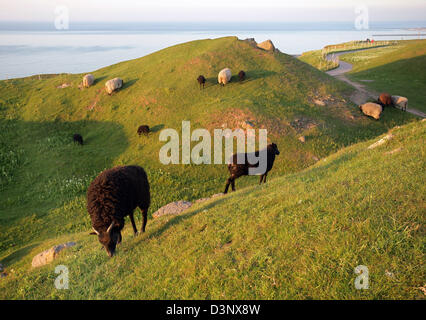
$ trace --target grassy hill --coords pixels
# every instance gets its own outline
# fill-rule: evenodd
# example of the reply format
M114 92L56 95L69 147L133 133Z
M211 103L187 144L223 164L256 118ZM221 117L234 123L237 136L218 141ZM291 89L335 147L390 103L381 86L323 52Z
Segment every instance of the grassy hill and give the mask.
M393 139L374 149L366 148L378 139L360 143L342 150L304 171L271 180L265 185L253 186L193 207L186 213L177 217L162 217L149 222L146 234L134 238L129 223L125 228L124 241L114 259L108 258L95 237L87 236L87 230L48 241L34 248L27 248L23 258L15 261L13 256L7 259L7 263L14 263L15 272L0 282L0 298L48 299L52 298L67 299L292 299L411 299L424 297L421 289L424 285L424 238L425 180L424 165L426 121L419 121L391 131ZM28 267L33 254L56 243L76 239L79 245L68 250L52 265L31 271ZM55 290L53 284L55 277L54 266L64 263L69 269L70 290ZM365 264L369 269L369 290L356 290L354 286L354 267Z
M364 80L371 80L368 82L364 82L365 85L379 92L388 92L395 95L405 96L409 98L409 106L416 109L426 112L426 74L422 70L426 70L426 40L413 40L409 41L398 41L396 46L379 48L342 55L340 59L353 64L353 69L348 75L349 78L357 81Z
M352 41L344 43L338 44L325 46L322 50L314 50L305 52L298 58L302 61L309 64L318 69L322 71L328 71L337 68L339 65L339 59L337 58L330 60L327 59L327 55L335 53L356 50L361 50L374 48L385 47L393 45L397 42L393 41L377 41L368 43L363 41Z
M149 298L180 297L275 297L280 295L265 285L259 294L258 284L234 291L238 283L254 276L267 281L270 274L261 275L272 253L279 248L259 246L263 241L290 240L297 230L304 230L301 236L310 238L308 226L304 222L282 236L268 226L279 227L275 217L288 202L276 202L278 195L285 200L287 192L302 188L303 183L291 185L287 183L298 177L293 175L346 146L373 138L398 125L414 121L414 116L391 109L377 122L362 116L356 107L346 102L350 88L299 60L279 52L266 52L234 37L212 40L195 41L168 48L139 59L124 62L92 72L97 80L92 88L79 90L82 75L65 74L37 76L0 82L0 236L0 261L8 267L9 276L0 281L1 297L44 298L65 297L96 298L105 297L107 287L109 297ZM158 159L158 153L163 143L157 139L162 128L181 129L181 120L190 120L192 128L239 128L248 120L257 128L268 128L268 137L279 145L280 153L270 177L288 176L259 189L248 189L203 206L201 213L214 207L213 215L204 222L196 207L190 214L168 222L167 218L148 222L148 234L133 240L128 234L117 258L107 260L96 239L86 236L91 224L86 209L85 193L90 182L101 170L122 164L137 164L146 168L151 185L152 201L150 213L169 202L182 199L192 200L223 191L227 174L226 165L183 165L163 166ZM78 240L79 245L63 258L76 276L73 290L66 293L52 291L52 266L35 271L28 270L31 257L43 249L68 239ZM234 258L228 256L227 243L237 244L234 234L243 242L251 238L261 251L247 255L241 246L241 267ZM241 68L247 72L248 79L241 84L235 79L224 88L217 85L217 72L229 66L235 76ZM126 83L120 91L109 97L103 89L105 80L119 76ZM155 131L148 137L137 137L136 130L140 124L147 124ZM81 132L86 142L83 147L73 144L71 137L74 132ZM237 180L237 189L256 183L257 177ZM203 73L208 81L206 89L200 91L195 78ZM281 291L282 297L296 297L296 286ZM218 259L210 257L208 247L222 254ZM200 231L205 224L212 234L209 239ZM262 189L266 200L246 201L258 196ZM253 214L262 206L271 207L260 215ZM117 280L123 281L128 276L129 283L115 287ZM326 106L315 106L315 98L326 102ZM250 261L259 266L252 275ZM281 251L280 255L293 254L296 246L288 252ZM301 135L306 137L305 144L297 140ZM301 290L300 296L312 296ZM315 212L310 219L320 219ZM248 269L240 274L239 267ZM209 242L197 242L198 237ZM143 281L133 288L133 282ZM259 239L253 239L259 230ZM225 265L232 262L232 268Z

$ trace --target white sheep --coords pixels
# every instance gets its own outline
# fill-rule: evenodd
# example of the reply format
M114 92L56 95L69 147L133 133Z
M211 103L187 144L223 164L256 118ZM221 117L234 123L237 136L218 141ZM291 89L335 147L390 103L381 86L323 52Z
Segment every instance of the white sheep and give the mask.
M105 87L108 94L110 94L115 91L119 89L123 86L123 80L119 78L115 78L110 80L109 80L105 83Z
M376 103L369 102L359 106L360 110L366 115L372 117L377 120L379 120L382 112L383 110L382 106Z
M83 77L83 86L87 88L93 85L94 81L94 76L92 74L88 74Z
M400 110L406 111L408 104L408 99L406 97L398 96L391 96L392 102L395 107L398 107L402 109Z
M226 69L221 70L218 75L218 82L223 86L230 82L232 76L231 71L229 68L224 68Z

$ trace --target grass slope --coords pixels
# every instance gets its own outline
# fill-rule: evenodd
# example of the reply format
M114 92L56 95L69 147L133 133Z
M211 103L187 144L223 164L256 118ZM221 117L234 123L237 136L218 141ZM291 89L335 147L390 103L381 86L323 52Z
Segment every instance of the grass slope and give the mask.
M150 213L171 201L196 199L223 191L227 174L226 165L182 165L164 166L159 162L158 153L163 144L158 138L161 128L181 129L181 120L190 120L192 128L239 128L248 120L258 128L267 128L270 139L278 144L282 154L276 160L272 178L302 170L343 147L380 135L395 126L415 120L411 115L390 109L379 122L361 116L357 108L344 102L348 87L297 59L279 52L266 52L234 37L196 41L168 48L139 59L124 62L92 72L98 80L92 88L81 90L77 87L83 75L64 74L0 81L0 194L0 261L20 275L26 274L30 256L48 245L57 244L65 239L78 239L82 246L95 245L96 241L85 237L91 226L86 209L85 193L90 182L101 170L122 164L140 164L146 169L151 183L152 201ZM230 66L234 75L241 69L247 72L248 79L241 84L235 79L223 89L216 84L217 71ZM105 80L118 76L124 78L125 86L110 97L103 90ZM13 274L3 284L10 297L25 296L26 284L11 288L17 278ZM148 137L137 137L136 130L140 124L147 124L155 131ZM87 143L82 147L72 144L71 137L74 132L81 133ZM204 74L208 80L206 90L200 91L195 80L199 74ZM256 183L257 177L250 177L237 181L237 189ZM100 282L87 297L94 297L101 294L100 287L110 285ZM328 106L318 107L312 101L317 98L324 100ZM31 295L49 296L44 290ZM303 145L297 138L302 135L307 138ZM171 261L158 259L158 266ZM154 222L151 230L162 230L156 227L158 222ZM36 284L29 274L29 285ZM232 215L234 210L228 210L223 215ZM71 84L66 88L57 88L65 83ZM102 259L103 252L99 252L96 259ZM190 242L180 244L190 247Z
M426 74L422 71L426 70L426 40L413 40L409 41L398 41L398 46L380 48L343 55L341 57L342 60L353 64L353 70L348 75L349 78L356 81L365 80L372 80L372 82L364 82L365 85L379 92L388 92L394 95L399 95L408 97L410 107L426 112Z
M376 139L354 145L326 158L305 171L270 180L266 185L249 187L191 208L187 213L177 217L162 217L149 222L146 234L135 238L131 234L131 226L126 224L123 243L114 259L108 258L96 239L83 232L48 241L37 247L25 249L8 277L0 281L0 298L43 299L47 298L70 299L256 299L413 299L425 297L420 289L424 286L424 252L425 172L424 168L426 121L417 122L393 129L394 138L376 149L367 149ZM28 270L32 255L57 241L78 240L78 245L68 250L53 264L34 270ZM56 290L53 285L55 277L54 267L64 263L69 269L70 290ZM369 269L369 290L356 290L354 267L365 264ZM14 263L14 256L6 258L8 263Z
M369 43L361 41L352 41L348 42L334 45L329 45L320 50L314 50L305 52L298 58L302 61L309 64L318 69L325 72L337 68L339 65L339 59L338 57L328 60L326 56L335 53L348 51L355 50L361 50L392 45L396 42L384 41L378 41Z
M163 143L158 140L159 132L162 128L174 128L180 130L182 120L191 120L192 128L240 127L242 122L249 119L258 128L268 128L270 139L277 143L283 152L277 163L274 174L279 175L298 171L315 163L315 158L324 157L344 146L379 134L396 125L413 119L394 110L386 114L382 122L374 122L360 115L359 111L343 102L342 96L347 88L341 83L288 55L263 51L234 37L212 40L195 41L168 48L142 58L121 63L92 72L98 81L92 88L81 90L77 87L83 75L65 74L0 81L0 149L1 227L0 258L26 245L52 237L91 228L85 206L85 192L90 181L103 169L122 164L139 164L146 168L151 183L153 198L151 212L170 202L183 199L191 200L222 191L227 174L226 165L184 165L164 166L159 162L158 153ZM247 70L248 80L242 84L235 80L224 88L217 85L216 75L224 66L230 66L235 75L241 69ZM105 81L116 76L123 77L125 84L122 90L108 97L103 88ZM149 137L137 137L136 130L140 124L148 124L155 132ZM71 137L74 132L80 132L87 142L81 147L72 144ZM207 89L200 91L195 80L200 73L208 78ZM312 102L313 96L330 100L327 107L317 107ZM238 183L239 187L253 183L256 177ZM305 145L296 139L301 135L307 136ZM66 88L57 88L64 83L71 84Z

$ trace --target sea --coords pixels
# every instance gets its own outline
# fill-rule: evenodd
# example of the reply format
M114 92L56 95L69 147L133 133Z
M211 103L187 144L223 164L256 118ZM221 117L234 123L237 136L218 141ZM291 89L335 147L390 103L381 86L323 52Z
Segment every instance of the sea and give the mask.
M201 39L210 39L228 36L236 36L241 39L254 38L258 42L270 39L280 51L293 55L297 55L310 50L320 49L326 45L355 40L373 39L378 40L394 40L425 39L426 29L426 21L414 21L400 22L371 22L368 29L357 30L352 22L283 23L279 22L269 23L201 23L197 22L179 23L78 23L70 24L68 30L56 30L53 23L44 23L0 22L0 80L43 74L66 73L77 73L90 72L123 61L141 57L170 46L189 41Z

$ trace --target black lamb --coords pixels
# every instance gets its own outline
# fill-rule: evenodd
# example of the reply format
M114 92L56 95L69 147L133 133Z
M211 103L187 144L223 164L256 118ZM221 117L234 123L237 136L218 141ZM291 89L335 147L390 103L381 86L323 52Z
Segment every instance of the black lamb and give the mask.
M239 81L244 81L246 77L246 73L242 70L241 70L238 75L239 77Z
M83 145L83 139L81 135L79 134L74 134L73 137L73 141L79 143L81 145Z
M142 167L136 166L119 166L102 172L93 180L88 189L87 194L87 208L91 219L93 230L92 234L97 234L100 242L105 248L111 258L115 252L116 247L121 241L121 231L124 226L124 217L129 216L131 221L134 233L137 234L133 213L135 208L139 207L142 212L143 220L141 231L145 233L148 209L150 205L150 189L148 179L146 173Z
M246 152L244 155L244 164L238 164L237 161L238 154L234 154L231 159L230 164L228 164L228 169L230 173L230 176L227 180L225 189L224 193L226 194L228 191L230 183L232 186L232 191L235 191L235 180L240 177L245 175L249 175L249 168L255 168L259 167L259 163L250 164L248 160L248 155ZM260 180L259 185L263 182L266 183L266 179L268 172L272 169L275 158L275 156L280 154L276 144L272 143L267 146L266 150L267 158L267 162L266 171L260 176ZM255 151L255 155L258 159L259 155L259 151Z
M143 134L146 135L148 135L150 133L150 129L148 125L142 125L138 128L137 132L139 136Z
M204 76L202 75L201 75L197 78L198 84L199 82L200 89L204 89L206 80Z

